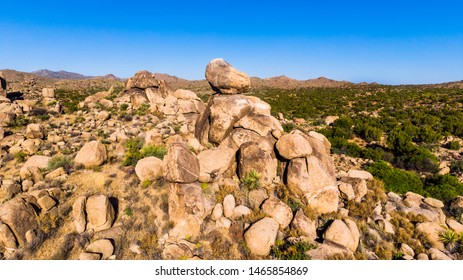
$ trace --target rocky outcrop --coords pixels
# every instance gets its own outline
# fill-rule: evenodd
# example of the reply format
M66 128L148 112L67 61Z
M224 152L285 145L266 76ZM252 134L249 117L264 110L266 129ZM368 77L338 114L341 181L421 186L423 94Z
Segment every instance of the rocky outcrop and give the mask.
M191 183L197 181L199 177L200 171L200 167L199 162L196 156L191 152L186 144L182 142L174 142L169 145L167 154L164 159L164 162L166 170L166 180L170 182L183 183Z
M26 233L31 230L36 230L38 227L37 216L35 211L33 207L28 203L21 198L16 198L4 204L0 205L0 221L8 227L14 235L17 241L20 246L27 244L26 237Z
M246 93L250 89L251 85L251 81L248 75L244 73L239 71L233 67L227 62L220 58L218 58L211 61L207 66L205 75L207 80L214 91L218 93L225 94L229 94Z
M0 94L1 92L0 96L6 96L7 84L6 80L2 72L0 72Z

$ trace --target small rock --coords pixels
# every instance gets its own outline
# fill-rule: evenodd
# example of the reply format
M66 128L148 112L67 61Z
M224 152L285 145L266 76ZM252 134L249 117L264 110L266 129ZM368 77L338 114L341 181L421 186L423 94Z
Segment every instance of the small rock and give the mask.
M93 253L83 252L79 254L78 259L81 260L99 260L101 259L101 255L97 253Z
M87 252L100 254L102 255L102 259L107 259L113 254L114 250L114 248L110 240L105 239L101 239L91 243L91 244L86 247Z
M223 206L224 216L228 218L231 218L233 214L233 211L235 207L235 199L233 195L231 194L226 195L223 202Z

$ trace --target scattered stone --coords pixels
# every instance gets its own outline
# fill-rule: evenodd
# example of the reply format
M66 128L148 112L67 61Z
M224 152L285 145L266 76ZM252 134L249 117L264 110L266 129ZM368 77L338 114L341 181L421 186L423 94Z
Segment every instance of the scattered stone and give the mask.
M216 227L226 228L226 229L230 228L232 222L231 221L231 220L224 217L220 217L216 222Z
M86 211L85 213L86 197L84 196L79 196L75 201L72 208L72 211L74 222L76 229L77 233L82 233L85 231L87 222L86 221Z
M39 124L31 123L33 124L28 124L26 128L26 137L30 139L43 139L45 136L45 131L43 125Z
M43 88L42 91L42 97L45 98L55 98L55 93L53 88Z
M145 180L153 181L160 177L164 177L164 164L162 160L156 157L150 156L152 157L147 157L139 160L137 163L135 167L135 171L137 176L141 182L147 181Z
M317 238L316 229L317 229L316 222L311 220L306 216L302 210L303 209L299 209L296 213L292 222L291 223L291 227L299 231L300 232L310 240L314 240Z
M101 255L98 253L93 253L83 252L79 254L78 259L81 260L99 260L101 259Z
M435 248L430 248L428 251L429 256L431 260L452 260L452 258L446 255L446 254L439 250Z
M103 195L91 195L87 200L86 204L87 222L88 220L87 226L87 230L93 229L95 231L99 231L107 229L111 227L113 222L115 218L115 213L114 209L107 196Z
M216 221L222 217L223 213L223 207L221 203L217 203L213 209L211 217L212 220Z
M363 179L368 181L369 180L373 180L373 175L367 171L361 170L349 170L348 173L348 177L355 178Z
M223 202L223 208L224 216L228 218L231 218L233 214L233 211L235 207L235 199L233 195L231 194L226 195Z
M95 241L90 244L86 247L86 251L90 253L102 254L101 255L102 260L107 259L114 253L114 248L110 240L105 239L101 239L96 241Z
M104 145L97 141L91 141L83 146L81 150L77 154L74 160L76 164L81 164L86 167L99 166L104 163L108 159L106 149Z

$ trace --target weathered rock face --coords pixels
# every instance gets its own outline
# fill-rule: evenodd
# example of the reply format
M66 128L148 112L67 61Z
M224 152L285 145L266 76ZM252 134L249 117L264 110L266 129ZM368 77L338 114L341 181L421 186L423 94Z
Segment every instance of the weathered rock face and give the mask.
M213 181L229 169L233 162L235 158L235 151L227 147L212 148L214 149L205 150L199 153L197 157L199 161L200 169L199 180L202 182L209 182Z
M277 168L278 162L272 150L265 150L260 147L258 143L252 142L248 142L240 146L239 154L238 169L238 174L240 178L244 178L247 174L253 170L258 172L260 175L260 182L264 185L270 185L273 181L277 174Z
M125 89L137 88L140 89L145 89L153 87L154 88L158 88L161 84L159 80L155 77L155 75L145 70L144 70L137 72L133 77L128 79L125 83Z
M201 187L194 185L187 185L171 184L169 191L169 218L174 224L174 228L169 233L170 236L176 238L184 238L187 236L195 237L199 235L201 225L205 217L212 211L213 205L203 195Z
M310 156L306 158L299 158L292 160L288 166L286 179L288 187L293 193L304 198L313 209L320 213L327 213L337 211L339 199L339 191L335 184L335 177L331 176L327 170L323 166L319 159L315 156Z
M114 252L114 248L110 240L105 239L101 239L93 242L86 247L86 251L92 253L101 254L101 259L105 260L109 258L113 253Z
M42 97L45 98L55 98L55 93L53 88L43 88L42 91Z
M77 154L75 158L75 163L84 165L86 167L98 166L102 164L107 160L107 156L106 147L98 141L91 141L83 146L81 150Z
M162 160L158 158L154 157L147 157L138 161L135 167L135 171L137 176L141 182L148 180L152 180L151 181L155 180L159 177L163 177L164 175L164 164Z
M271 218L266 217L253 224L244 234L245 241L247 246L253 254L260 256L267 256L270 252L271 246L273 246L275 242L279 226L278 222Z
M276 197L272 197L268 199L267 199L262 206L262 208L263 212L270 216L276 221L277 221L282 229L286 228L291 222L291 221L293 217L291 208Z
M45 136L45 132L43 126L40 124L28 124L26 130L26 137L30 139L43 139Z
M312 151L312 148L306 138L299 134L292 133L284 135L280 138L276 144L276 148L281 156L289 160L305 157L311 155Z
M0 246L2 246L8 249L16 249L17 247L17 241L13 233L7 225L0 222Z
M444 251L445 247L443 243L441 242L439 237L439 233L445 230L442 226L442 225L432 222L423 222L425 223L421 223L417 224L416 229L417 232L422 234L426 236L432 247L436 248L439 250Z
M169 182L186 183L190 183L194 182L198 180L200 171L200 167L199 162L196 156L190 152L188 147L186 143L180 142L174 142L169 145L167 154L164 159L165 166L166 170L166 180Z
M26 237L26 233L30 230L36 230L38 227L37 219L36 218L37 216L32 206L21 198L17 198L0 205L0 221L7 225L11 231L14 235L17 241L20 246L27 244Z
M324 238L331 241L344 246L348 248L353 252L357 249L359 241L360 234L356 225L353 221L347 219L343 221L341 220L334 220L327 230L324 234Z
M296 213L292 222L291 223L291 228L296 229L300 232L310 240L315 240L317 236L316 232L317 226L316 227L316 222L311 220L306 216L302 210L303 209L299 209Z
M208 105L210 109L210 116L209 141L213 143L218 144L230 133L233 128L234 124L240 119L250 112L251 108L250 104L246 98L242 96L214 96L210 101L210 106Z
M76 228L77 233L83 233L86 229L86 213L85 209L86 203L86 198L85 196L81 196L76 199L73 205L72 210L72 214L74 219L74 223Z
M231 94L244 93L248 91L251 86L251 82L250 77L246 74L237 70L229 64L229 63L222 59L218 58L211 61L207 66L205 75L207 80L215 92L225 94Z
M93 229L95 231L99 231L109 229L112 225L114 221L115 217L115 213L114 209L107 196L103 195L93 195L88 198L86 204L87 222L88 220L87 226L87 230Z

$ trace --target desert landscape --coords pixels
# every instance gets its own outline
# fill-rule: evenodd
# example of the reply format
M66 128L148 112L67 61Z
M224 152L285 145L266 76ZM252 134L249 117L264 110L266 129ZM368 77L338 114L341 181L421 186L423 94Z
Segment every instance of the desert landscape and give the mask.
M214 59L205 66L205 80L188 80L164 74L139 71L131 78L121 79L113 75L94 77L67 72L39 71L28 73L4 69L1 74L0 121L0 259L11 260L217 260L242 260L257 259L290 260L320 259L325 260L393 260L454 260L463 258L463 187L462 145L463 130L462 105L463 83L391 86L374 83L355 83L320 78L301 81L282 76L264 79L249 76L222 59Z

